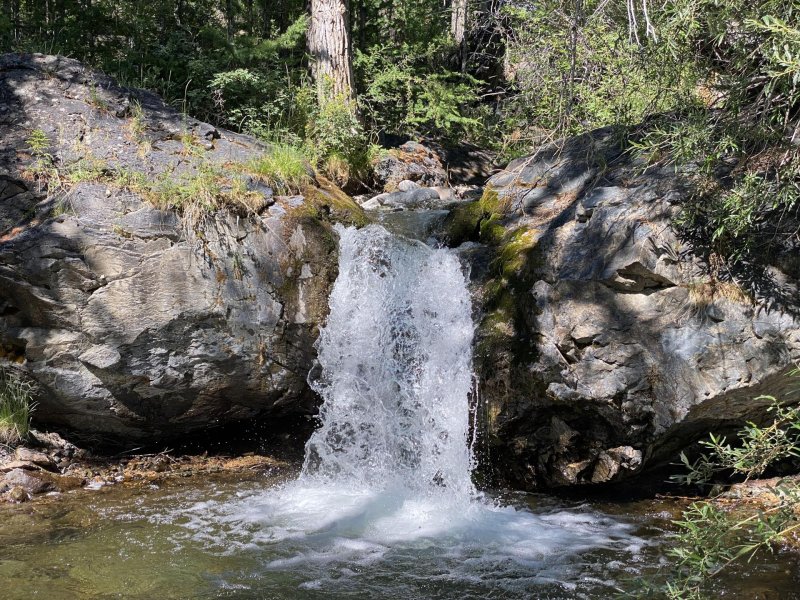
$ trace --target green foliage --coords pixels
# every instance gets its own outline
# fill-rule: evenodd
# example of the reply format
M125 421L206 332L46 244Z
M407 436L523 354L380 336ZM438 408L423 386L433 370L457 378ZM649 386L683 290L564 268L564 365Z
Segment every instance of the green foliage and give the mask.
M693 83L691 64L670 62L656 45L642 45L631 39L628 13L621 4L598 1L547 0L536 4L510 4L504 7L503 15L509 35L507 45L506 74L513 86L510 94L501 103L506 130L505 153L511 155L529 152L531 144L550 138L580 133L609 124L630 124L640 122L646 115L668 109L684 101Z
M307 159L300 149L287 145L275 144L269 152L260 157L253 159L245 165L243 169L255 176L265 183L275 188L278 193L288 194L300 192L303 187L311 183L313 179Z
M28 146L33 156L38 159L52 160L52 156L49 152L50 143L49 139L44 131L40 129L34 129L31 133L27 140Z
M32 390L31 385L22 380L16 373L0 367L0 444L14 445L25 439L29 433L31 412L36 408L31 396Z
M680 110L651 122L636 147L653 161L695 166L696 193L685 204L677 224L687 233L732 262L761 263L794 234L800 213L800 154L791 139L800 133L800 30L797 26L800 4L775 0L682 0L666 4L658 17L662 36L661 50L677 64L693 64L696 72L693 97Z
M771 491L776 500L769 508L753 509L747 514L728 512L710 502L693 503L675 523L679 531L675 534L675 544L666 552L675 564L675 571L661 589L666 598L696 600L713 597L705 592L708 582L738 561L751 558L758 552L771 552L800 527L796 511L800 505L800 488L793 484L776 486Z
M380 45L370 48L369 52L358 52L355 61L356 72L363 91L360 95L361 108L367 120L378 130L394 133L434 134L445 139L474 139L479 136L482 123L478 116L479 90L483 83L470 75L441 68L441 58L449 47L449 42L443 37L430 42L423 48L416 48L405 45L398 47Z
M45 132L40 129L35 129L31 133L27 140L27 144L34 159L33 163L28 166L27 171L29 176L37 182L40 191L48 188L59 182L58 170L56 166L54 157L50 151L50 141Z
M705 592L708 582L737 561L751 558L758 552L771 552L800 527L800 488L796 482L782 481L770 489L772 500L767 506L745 506L735 511L725 510L713 500L693 503L675 523L677 530L674 541L667 553L674 563L674 570L662 586L651 586L651 591L672 599L698 599L710 597ZM712 435L701 444L708 451L692 462L682 453L681 459L687 470L686 474L674 478L684 484L708 483L723 474L748 480L760 475L780 461L796 461L800 456L800 405L787 406L768 396L762 396L755 400L772 402L769 410L773 416L771 422L763 426L750 422L737 434L735 443L730 443L723 437Z

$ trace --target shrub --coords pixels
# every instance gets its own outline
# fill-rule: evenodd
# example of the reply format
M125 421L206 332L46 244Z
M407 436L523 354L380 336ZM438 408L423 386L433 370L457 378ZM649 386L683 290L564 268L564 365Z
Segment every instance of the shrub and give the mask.
M750 558L759 552L772 551L800 528L800 488L796 481L782 480L770 490L772 499L766 507L746 505L735 511L724 511L713 499L692 504L675 523L677 531L667 554L674 562L672 573L663 585L649 584L649 592L659 591L661 596L675 599L703 599L707 583L737 561ZM800 407L785 405L769 395L755 399L771 401L772 421L763 426L750 422L738 433L734 441L729 443L724 437L712 435L700 444L708 451L692 462L682 453L681 458L687 473L672 478L681 483L693 485L714 483L722 475L745 480L760 476L779 463L791 463L796 468L800 454ZM634 597L643 597L638 591Z
M31 414L36 406L31 397L32 387L16 374L0 367L0 443L14 445L25 439L29 432Z

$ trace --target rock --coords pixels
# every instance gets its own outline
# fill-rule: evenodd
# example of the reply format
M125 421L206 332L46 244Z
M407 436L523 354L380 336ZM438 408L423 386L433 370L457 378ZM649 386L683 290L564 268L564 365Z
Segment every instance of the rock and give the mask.
M53 460L50 456L43 452L38 451L23 447L18 447L15 452L16 461L33 464L48 470L55 470L56 466Z
M73 444L69 442L54 432L42 432L35 429L31 429L29 434L32 439L39 445L55 451L56 456L72 457L80 454L83 452Z
M449 187L438 186L433 188L437 193L439 200L447 203L452 202L456 200L456 195L454 190Z
M473 272L477 300L485 302L474 363L481 380L481 398L487 405L487 428L493 445L492 454L508 482L526 487L590 484L628 479L646 468L675 460L678 452L709 430L726 431L752 420L766 419L768 402L758 398L762 393L789 398L793 383L785 375L800 358L800 265L783 258L797 249L778 251L755 298L736 284L713 277L705 260L707 248L691 245L673 229L673 219L689 189L679 170L655 170L644 173L625 147L620 131L605 129L538 150L535 156L515 161L488 181L482 200L457 209L449 222L452 243L478 240L495 249L491 268Z
M377 183L385 192L402 191L412 191L410 185L415 183L422 186L444 186L447 180L447 174L440 157L435 151L417 142L409 141L399 147L388 151L381 156L374 165L374 172ZM403 182L403 190L399 187Z
M421 187L414 183L413 186L403 186L407 189L377 195L362 203L361 207L366 210L386 209L391 210L417 210L440 209L445 207L452 201L452 197L440 190L445 188L435 188Z
M7 494L7 497L10 502L16 503L20 503L27 502L30 498L28 494L22 486L16 486L11 488Z
M56 490L53 476L41 471L32 471L21 469L14 469L5 474L2 482L12 488L17 487L32 495L43 493Z
M4 473L16 469L41 470L40 466L32 462L17 460L13 460L11 461L0 464L0 472Z
M382 206L380 199L377 197L373 197L361 204L362 208L366 210L376 210L381 208Z
M337 243L331 222L366 223L363 211L340 190L320 176L297 196L274 196L271 189L250 180L250 209L220 208L195 217L154 206L114 178L134 172L150 182L169 177L176 184L212 166L232 181L241 175L235 167L269 150L257 141L183 116L146 91L128 89L71 59L34 55L0 56L0 103L10 111L0 123L0 347L34 388L37 421L126 444L170 436L242 420L315 414L317 400L305 380L314 358L319 325L327 315L327 296L337 272ZM31 174L32 161L26 139L39 128L51 142L47 153L63 171L86 163L102 165L102 174L79 181L63 196L47 197ZM132 139L127 108L134 98L141 106L147 144ZM100 94L109 111L99 111L92 104L93 94ZM188 152L185 146L187 138L196 142Z
M625 469L634 472L641 466L642 460L642 452L634 449L628 446L623 446L618 448L613 448L600 453L596 462L591 479L591 483L602 483L610 481L616 478L621 469Z
M407 192L419 189L420 185L418 183L408 180L403 180L398 183L397 187L398 191Z

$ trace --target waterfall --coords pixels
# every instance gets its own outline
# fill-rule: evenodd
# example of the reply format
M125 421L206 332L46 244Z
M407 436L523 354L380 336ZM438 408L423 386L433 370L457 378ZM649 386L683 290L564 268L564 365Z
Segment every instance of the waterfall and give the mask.
M446 497L450 502L469 502L475 493L470 477L471 459L468 441L469 418L468 397L472 385L471 354L473 335L470 298L461 264L455 253L448 249L433 249L421 243L392 235L378 224L359 229L336 226L340 237L339 273L330 298L330 313L317 345L321 373L310 382L323 399L319 428L307 443L301 481L399 490L412 494Z
M524 497L510 503L476 491L470 477L472 463L469 434L473 324L465 275L456 253L393 235L377 224L360 229L336 226L340 239L339 272L330 297L330 314L318 342L318 364L308 381L322 397L318 428L308 441L301 475L279 486L242 490L234 499L201 501L177 516L201 543L226 555L239 552L252 553L262 561L255 578L270 597L353 598L439 597L443 598L530 597L576 598L571 589L588 576L599 578L607 561L601 553L585 563L583 559L597 552L638 553L642 545L628 525L583 507L567 509L544 504L534 511Z

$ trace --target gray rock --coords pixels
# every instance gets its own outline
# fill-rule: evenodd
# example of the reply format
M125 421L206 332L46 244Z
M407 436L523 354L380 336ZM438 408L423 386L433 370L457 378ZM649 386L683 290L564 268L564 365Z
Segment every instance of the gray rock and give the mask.
M800 358L800 269L781 270L781 265L795 264L779 255L765 274L773 280L753 299L734 282L722 282L711 275L702 249L691 246L678 235L671 222L688 187L674 170L643 173L609 129L541 149L534 156L516 161L487 183L500 199L494 221L514 235L487 272L477 296L494 300L480 327L476 363L482 383L481 397L487 404L487 425L496 461L511 482L528 487L601 483L631 477L649 466L675 460L678 451L709 430L730 430L749 420L766 418L767 401L754 399L764 393L791 399L792 382L785 375Z
M420 187L418 183L408 180L403 180L398 183L397 187L398 191L407 192L418 189Z
M147 179L188 176L208 164L223 169L267 151L255 140L184 117L147 92L127 89L67 58L7 55L0 57L0 101L13 116L0 121L0 196L0 350L35 387L36 421L99 435L112 442L153 439L242 420L314 413L317 400L305 381L315 355L314 342L327 311L327 293L336 275L336 237L328 220L340 219L339 207L351 201L323 182L314 194L315 210L307 210L304 196L276 197L267 186L249 186L264 199L247 212L214 210L194 221L154 207L138 195L105 181L85 181L74 185L65 197L48 197L23 176L32 158L23 152L31 129L43 129L61 169L89 157L104 164L109 171L143 173ZM127 109L133 96L141 104L148 143L146 155L130 135ZM90 104L92 84L111 110L100 112ZM203 151L186 154L181 136L202 141Z
M411 191L411 184L415 183L422 186L441 186L445 184L447 179L447 173L438 154L431 149L416 142L409 141L399 147L388 151L374 164L374 173L377 183L385 192L402 191ZM403 188L399 187L402 182Z

